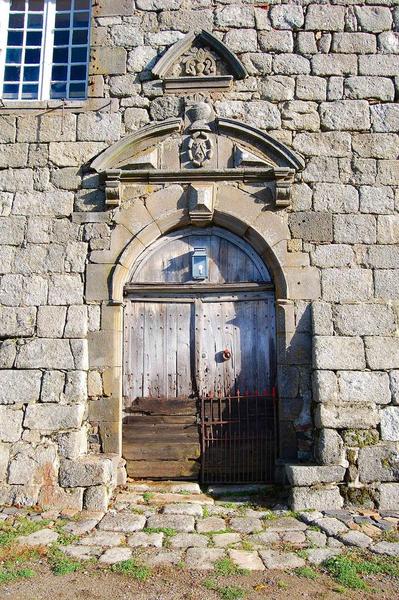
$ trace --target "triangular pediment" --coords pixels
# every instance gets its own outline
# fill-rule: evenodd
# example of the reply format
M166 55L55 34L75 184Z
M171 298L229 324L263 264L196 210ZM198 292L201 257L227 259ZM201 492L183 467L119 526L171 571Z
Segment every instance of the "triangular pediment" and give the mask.
M244 66L234 53L220 40L211 33L205 30L198 32L191 32L168 49L152 70L153 75L164 80L165 90L192 90L204 88L213 89L225 89L229 87L234 79L242 79L246 77L247 73Z

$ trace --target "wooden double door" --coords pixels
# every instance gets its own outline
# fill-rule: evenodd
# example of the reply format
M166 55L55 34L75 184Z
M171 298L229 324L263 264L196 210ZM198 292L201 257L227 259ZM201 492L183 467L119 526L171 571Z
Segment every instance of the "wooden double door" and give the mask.
M127 462L128 475L136 478L197 479L206 462L205 452L210 453L212 449L205 441L210 431L212 436L226 437L230 430L230 439L222 454L218 454L218 467L221 481L227 472L234 453L234 434L237 444L242 443L243 436L240 424L241 438L237 434L237 426L222 426L229 401L231 422L235 422L245 408L235 412L231 408L233 399L256 396L256 406L271 395L275 377L274 332L274 295L272 291L263 291L198 293L182 290L170 297L165 293L156 298L148 295L127 296L125 312L123 455ZM204 414L205 398L218 399L220 415ZM259 430L264 411L253 415L253 425L246 426ZM271 452L266 448L253 445L252 451ZM240 477L230 474L226 481ZM215 427L205 427L214 419ZM259 478L249 474L247 480Z

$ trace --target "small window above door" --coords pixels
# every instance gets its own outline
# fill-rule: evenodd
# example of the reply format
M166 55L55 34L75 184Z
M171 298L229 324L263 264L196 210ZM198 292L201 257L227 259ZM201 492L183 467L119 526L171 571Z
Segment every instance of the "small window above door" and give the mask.
M216 284L253 283L268 283L272 281L269 273L265 265L255 251L244 241L237 236L220 228L213 227L203 229L191 228L169 234L163 237L153 245L152 249L146 251L136 265L130 280L131 283L186 284Z

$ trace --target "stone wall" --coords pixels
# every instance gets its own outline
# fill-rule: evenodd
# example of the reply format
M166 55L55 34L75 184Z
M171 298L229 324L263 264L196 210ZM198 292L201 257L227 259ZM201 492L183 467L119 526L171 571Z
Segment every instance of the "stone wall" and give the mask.
M303 505L309 484L325 483L325 492L314 488L313 504L323 503L332 489L337 505L337 480L345 500L394 509L399 485L399 397L398 278L399 250L398 136L399 108L395 101L399 93L399 9L395 1L270 3L198 0L99 0L93 8L92 50L89 98L86 102L6 103L0 110L0 503L102 507L121 473L118 454L103 454L115 424L111 415L108 428L100 432L97 415L110 409L106 399L113 396L112 364L105 368L99 357L106 352L108 324L116 318L114 307L87 291L95 287L97 266L103 251L112 257L111 234L117 228L127 244L131 232L118 223L118 211L105 208L103 182L90 168L90 160L121 137L149 123L181 115L185 104L181 96L163 93L162 82L151 75L151 68L166 49L193 29L207 29L223 40L245 65L249 77L234 83L231 90L211 96L216 115L238 119L264 130L306 158L306 166L293 187L292 207L277 212L290 229L287 252L319 271L321 283L320 299L305 293L290 304L292 328L286 330L286 351L294 357L284 371L285 385L281 390L280 419L284 423L281 452L284 459L300 459L335 468L315 471L310 479L294 469L288 473L297 505Z

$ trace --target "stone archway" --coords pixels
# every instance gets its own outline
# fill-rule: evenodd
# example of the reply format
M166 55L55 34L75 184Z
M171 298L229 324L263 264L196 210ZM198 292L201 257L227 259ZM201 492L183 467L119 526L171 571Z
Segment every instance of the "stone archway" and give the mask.
M90 420L98 425L103 450L121 455L122 407L122 350L123 290L135 262L142 252L164 234L190 224L187 194L181 185L167 185L161 189L145 196L145 200L135 199L121 207L115 215L116 226L112 232L110 249L94 253L94 262L87 266L87 301L102 303L101 330L90 335L89 344L90 367L102 370L104 383L104 397L92 405ZM300 300L310 300L319 296L319 283L317 270L309 266L307 253L288 253L287 244L290 236L284 215L265 210L254 195L229 185L219 184L217 188L212 222L242 237L256 250L270 270L275 284L277 317L277 367L279 388L285 389L287 369L298 363L295 336L295 301ZM281 438L286 439L285 427L289 424L282 409L280 423ZM284 457L285 449L281 446L280 455Z

